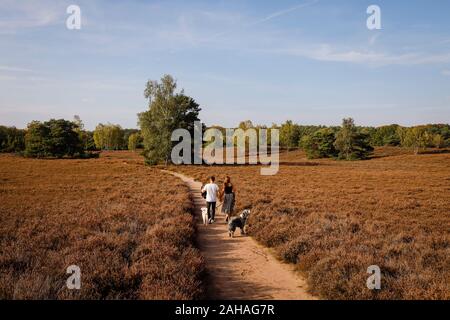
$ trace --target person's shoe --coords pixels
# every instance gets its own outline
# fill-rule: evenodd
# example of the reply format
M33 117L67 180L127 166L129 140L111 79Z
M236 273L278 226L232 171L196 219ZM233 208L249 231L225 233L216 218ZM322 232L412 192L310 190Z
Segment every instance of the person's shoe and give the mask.
M212 219L210 219L208 220L209 224L212 224Z

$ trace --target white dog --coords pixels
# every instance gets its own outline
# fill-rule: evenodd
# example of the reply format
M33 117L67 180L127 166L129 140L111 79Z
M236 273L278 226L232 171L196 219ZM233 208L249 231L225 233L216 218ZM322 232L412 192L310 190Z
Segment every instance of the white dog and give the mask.
M202 213L202 217L203 223L204 225L208 225L208 217L207 208L203 207L201 209Z

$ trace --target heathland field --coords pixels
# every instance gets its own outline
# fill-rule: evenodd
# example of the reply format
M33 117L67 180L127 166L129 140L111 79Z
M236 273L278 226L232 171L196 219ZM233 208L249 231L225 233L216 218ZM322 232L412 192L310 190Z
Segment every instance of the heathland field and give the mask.
M195 228L192 212L193 206L186 186L175 177L162 173L158 167L146 167L138 154L131 152L103 152L99 159L79 160L34 160L11 155L0 155L0 298L104 299L195 299L204 297L205 262L195 245ZM202 181L210 175L216 175L219 183L229 174L237 189L237 209L252 208L248 233L262 244L271 248L279 258L293 264L306 278L310 292L320 298L343 299L450 299L450 153L412 155L401 148L382 148L376 150L374 158L366 161L344 162L329 160L308 161L302 152L296 151L283 154L279 173L274 176L260 176L260 166L169 166L168 169L178 171ZM66 285L66 268L71 265L80 266L82 275L82 290L67 290ZM378 264L382 274L380 292L366 288L367 267Z
M80 160L32 160L10 155L0 155L0 298L35 299L190 299L203 297L203 289L201 280L204 267L203 259L192 244L195 236L191 202L185 185L176 178L144 166L142 158L131 152L103 152L100 159ZM68 290L66 286L66 267L77 264L81 270L81 290Z
M338 162L331 160L307 161L302 152L292 152L283 155L280 171L276 176L260 176L259 167L242 166L228 167L189 166L172 168L203 181L210 175L216 175L221 182L226 175L230 175L238 190L237 197L237 209L252 208L249 233L261 243L272 248L281 259L294 264L306 277L311 291L320 297L334 299L450 299L450 153L413 155L408 151L397 148L382 148L376 150L374 159L355 162ZM381 269L381 290L368 290L366 286L367 268L372 265L378 265Z

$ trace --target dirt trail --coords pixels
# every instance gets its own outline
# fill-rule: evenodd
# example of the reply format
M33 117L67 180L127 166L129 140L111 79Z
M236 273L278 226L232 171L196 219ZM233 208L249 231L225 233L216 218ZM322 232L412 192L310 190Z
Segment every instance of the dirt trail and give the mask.
M216 213L216 221L213 225L203 226L201 216L201 207L205 207L205 202L200 193L201 183L181 174L169 171L164 171L181 179L189 186L195 206L196 218L198 229L198 244L206 262L208 291L207 295L209 299L230 299L234 300L242 299L308 300L316 299L306 292L306 281L295 273L292 266L280 262L273 257L267 248L260 245L250 237L241 237L238 228L233 239L229 238L224 215L220 213L221 206Z

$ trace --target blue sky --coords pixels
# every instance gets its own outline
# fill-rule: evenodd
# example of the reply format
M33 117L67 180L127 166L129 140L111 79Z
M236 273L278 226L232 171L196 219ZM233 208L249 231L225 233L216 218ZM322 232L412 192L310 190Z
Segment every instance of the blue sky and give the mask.
M279 123L289 119L302 124L338 125L343 117L351 116L360 125L448 123L450 118L450 0L381 1L377 0L231 1L152 1L0 0L0 124L24 127L29 121L56 118L72 119L73 115L80 115L90 130L99 122L119 123L124 127L136 127L137 113L146 110L147 103L142 94L147 79L159 79L164 73L172 74L187 94L195 98L203 109L200 118L209 125L218 124L230 127L242 120L250 119L255 123ZM68 16L65 9L71 4L78 4L82 12L82 30L68 30L65 23ZM371 3L381 7L382 30L368 30L366 9Z

